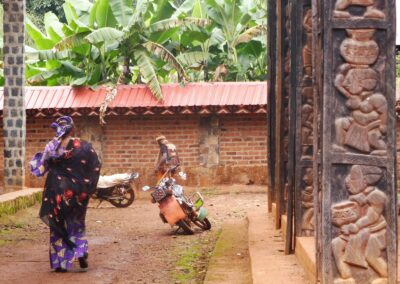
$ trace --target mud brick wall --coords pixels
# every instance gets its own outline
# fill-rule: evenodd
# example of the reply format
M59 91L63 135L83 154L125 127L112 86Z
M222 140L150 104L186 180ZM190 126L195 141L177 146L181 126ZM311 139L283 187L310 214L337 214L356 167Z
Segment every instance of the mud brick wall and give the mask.
M92 143L103 162L102 174L110 174L132 170L139 171L141 175L140 184L150 184L155 182L154 173L154 167L159 149L155 141L155 137L162 133L170 141L176 145L181 159L183 168L188 173L188 179L184 184L198 186L211 186L221 184L266 184L266 158L267 154L266 143L267 136L266 129L265 115L225 115L213 118L212 128L208 133L205 129L204 117L192 115L170 117L166 116L155 117L111 116L106 118L107 124L103 127L99 126L97 117L73 117L76 124L76 135ZM43 187L44 179L37 179L29 174L28 162L35 153L43 150L44 146L54 134L49 126L54 119L48 118L34 118L28 117L27 124L26 157L26 173L25 186L32 187ZM204 163L204 152L205 148L212 148L213 161L212 165ZM3 157L0 156L0 171L3 171ZM0 150L2 150L4 143L0 132ZM3 178L0 174L0 183L3 183ZM214 155L220 155L216 159Z

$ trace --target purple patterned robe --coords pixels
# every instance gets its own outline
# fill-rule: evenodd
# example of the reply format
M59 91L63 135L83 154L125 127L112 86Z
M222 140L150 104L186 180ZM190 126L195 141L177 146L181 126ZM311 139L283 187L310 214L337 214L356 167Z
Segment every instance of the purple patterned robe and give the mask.
M40 211L40 217L50 228L50 264L53 269L60 268L67 269L71 268L75 259L84 256L88 249L88 245L85 234L85 219L87 207L90 196L96 189L97 184L100 172L100 163L96 153L90 143L75 138L70 140L66 148L61 150L58 140L54 139L48 143L43 153L37 153L31 162L31 169L33 174L40 176L48 172L43 193L42 205Z

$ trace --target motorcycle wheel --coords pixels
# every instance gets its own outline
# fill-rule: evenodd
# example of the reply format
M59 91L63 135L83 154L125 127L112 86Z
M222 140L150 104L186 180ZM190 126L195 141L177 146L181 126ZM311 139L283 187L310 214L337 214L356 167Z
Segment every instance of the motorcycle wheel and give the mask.
M211 225L210 221L206 218L202 221L198 220L191 221L195 224L195 225L205 231L208 230L210 230L212 226Z
M111 204L118 208L125 208L130 206L133 202L135 198L135 193L131 186L129 185L122 185L121 188L122 186L125 190L125 192L123 196L120 196L120 194L118 191L118 187L115 187L113 190L112 196L115 197L123 197L120 199L112 199L108 200Z
M185 220L182 220L178 222L177 225L183 230L185 234L189 235L193 235L194 234L194 230L191 227Z

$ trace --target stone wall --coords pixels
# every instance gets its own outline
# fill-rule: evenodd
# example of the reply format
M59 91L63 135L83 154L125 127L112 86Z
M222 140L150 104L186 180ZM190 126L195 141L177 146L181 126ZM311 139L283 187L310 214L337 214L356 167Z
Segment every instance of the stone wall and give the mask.
M183 168L188 174L188 180L185 184L200 186L207 186L236 183L245 184L266 184L266 155L267 157L265 115L225 115L217 117L203 117L191 115L170 117L166 116L159 117L111 116L106 118L107 124L103 127L99 126L97 117L84 118L75 116L76 130L75 135L92 142L103 163L102 174L109 174L133 170L141 172L141 184L150 184L154 182L154 166L158 153L158 146L155 141L155 137L160 134L166 135L167 139L176 145L181 159ZM53 135L50 125L53 119L47 118L28 118L27 123L26 158L27 163L35 153L42 150L46 143ZM38 179L31 176L26 165L27 175L25 185L31 187L39 187L43 185L44 179ZM0 172L3 168L2 157L0 158ZM5 144L1 143L0 148Z
M4 89L4 98L3 119L4 123L3 132L3 140L7 148L2 150L3 158L2 164L7 169L1 173L4 174L4 186L0 193L21 189L24 183L24 178L25 174L23 168L25 153L25 113L24 108L25 104L24 95L25 68L24 61L24 38L25 34L24 25L24 13L25 9L23 0L15 0L11 1L3 0L4 16L4 21L3 25L4 33L4 74L5 78Z

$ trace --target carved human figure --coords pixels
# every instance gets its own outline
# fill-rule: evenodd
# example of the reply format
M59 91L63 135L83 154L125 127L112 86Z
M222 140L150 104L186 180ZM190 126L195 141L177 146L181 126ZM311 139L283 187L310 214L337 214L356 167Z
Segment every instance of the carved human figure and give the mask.
M309 149L313 144L313 87L303 87L301 91L302 96L301 119L301 141L303 150L302 153L302 158L311 159L312 157L312 151L309 151Z
M383 252L386 248L387 244L386 239L386 233L387 223L383 214L387 200L385 193L375 186L383 176L383 171L379 167L371 166L353 165L348 175L345 179L345 186L350 195L347 200L332 206L332 223L341 229L338 236L332 240L332 250L336 265L338 269L339 275L334 281L335 284L345 284L356 283L352 273L351 267L355 267L374 270L378 276L370 279L369 283L375 284L380 283L386 283L388 274L388 268Z
M350 116L335 119L336 141L335 149L345 151L344 146L346 145L363 153L385 155L387 147L385 140L387 121L387 102L385 97L380 93L376 92L380 75L373 69L369 66L376 62L379 55L379 48L377 44L373 39L375 29L347 29L346 31L349 37L344 40L340 47L340 53L347 63L340 65L335 78L335 86L344 97L347 98L346 105L351 112Z
M303 18L303 26L304 32L306 36L305 41L303 45L302 54L303 76L301 84L301 98L302 102L301 111L301 133L302 159L312 159L313 131L313 99L312 76L312 9L306 9Z
M366 7L365 11L363 15L364 18L375 19L383 19L385 18L385 14L376 7L378 1L374 0L337 0L335 6L334 17L339 18L351 18L352 16L349 11L345 11L351 6L357 6Z
M303 48L302 53L303 63L303 67L305 80L311 79L312 73L312 10L308 9L305 14L303 20L303 26L306 36L306 43Z
M334 82L335 86L346 98L350 98L354 96L358 96L366 92L372 92L376 88L378 84L379 76L376 71L371 68L367 67L356 67L350 64L346 63L339 66L336 77Z
M302 233L306 236L311 236L314 231L314 208L313 199L314 201L313 194L313 168L307 168L303 177L303 181L305 185L303 190L301 193L301 203L303 208L302 217L301 227Z
M359 152L381 155L385 155L387 147L385 140L384 141L387 127L387 108L388 108L386 99L380 92L369 96L364 99L357 97L350 98L346 103L347 107L352 110L351 115L352 116L335 119L336 137L336 142L339 149L346 145L361 151Z

